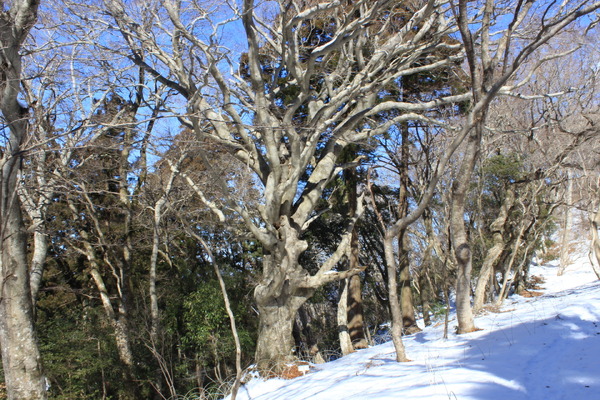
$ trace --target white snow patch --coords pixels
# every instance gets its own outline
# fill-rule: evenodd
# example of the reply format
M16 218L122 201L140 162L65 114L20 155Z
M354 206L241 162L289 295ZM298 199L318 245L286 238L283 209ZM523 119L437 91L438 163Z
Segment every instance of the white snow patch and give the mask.
M408 357L414 361L403 363L395 363L393 344L387 343L363 350L326 364L312 366L311 372L293 380L272 379L265 381L256 378L240 389L238 400L329 400L400 399L519 400L600 399L600 285L592 271L587 257L578 257L562 276L556 276L557 265L533 266L530 273L544 277L543 296L530 298L513 296L506 300L501 313L487 313L476 318L476 325L483 330L459 336L452 333L447 341L443 339L443 326L428 327L422 332L404 338ZM457 322L452 318L450 328L451 333Z

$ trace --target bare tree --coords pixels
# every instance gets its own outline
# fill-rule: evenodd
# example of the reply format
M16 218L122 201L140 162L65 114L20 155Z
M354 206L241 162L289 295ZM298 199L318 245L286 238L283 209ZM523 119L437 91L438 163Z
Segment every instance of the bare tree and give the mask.
M451 221L452 243L455 257L458 263L457 292L456 296L458 320L458 333L465 333L477 329L474 324L470 300L472 259L470 241L465 228L464 216L465 202L472 174L480 154L482 137L485 125L486 117L491 102L498 94L515 92L529 80L536 69L547 60L561 55L555 54L540 58L538 62L532 66L531 73L518 82L508 85L509 81L533 53L575 20L598 9L600 4L595 2L580 1L557 5L551 4L539 6L529 3L518 2L500 5L491 0L486 0L479 9L471 9L466 1L459 1L454 10L465 49L471 83L473 106L466 119L469 133L463 154L463 160L452 188L452 208ZM507 28L494 40L495 18L497 14L505 15L509 21Z
M114 19L110 22L121 34L129 51L130 59L180 94L186 101L187 113L180 115L180 121L193 129L197 135L229 146L237 157L255 173L262 188L262 203L258 210L247 209L243 204L230 201L220 206L232 209L244 219L248 228L262 244L264 251L262 262L263 276L255 291L260 320L256 357L261 365L271 365L289 359L292 346L292 324L297 310L320 285L356 274L360 269L336 271L335 267L345 254L351 240L353 226L362 213L360 201L355 216L349 219L338 247L316 272L311 274L299 264L299 258L308 245L301 237L319 213L318 202L332 177L353 164L341 165L336 160L347 145L384 132L392 125L408 119L428 119L423 113L432 107L468 99L469 94L442 97L418 103L377 99L382 89L399 77L415 70L424 71L456 63L456 58L450 57L425 66L414 67L414 61L434 50L457 48L439 39L451 29L443 15L444 5L433 2L418 4L393 35L385 34L390 3L386 1L361 1L348 5L336 2L306 7L298 2L279 3L275 13L276 23L272 24L259 18L260 7L252 1L243 1L242 8L233 10L241 19L246 37L247 51L240 69L235 68L236 61L228 59L228 49L219 46L217 38L223 23L205 11L169 1L160 4L165 13L161 14L148 9L142 12L155 22L140 23L130 6L115 0L103 3ZM335 16L335 28L330 37L318 45L307 46L301 36L313 18L326 13ZM165 27L173 39L171 48L150 33L151 25ZM397 110L394 117L376 122L370 117ZM370 50L368 41L380 43L376 49ZM223 196L227 197L227 182L222 183ZM383 21L375 28L370 26L374 20Z
M0 185L0 300L0 343L5 380L9 399L43 399L47 397L40 356L34 327L27 252L27 235L17 188L19 173L23 158L23 144L29 132L29 109L19 103L22 76L21 63L21 48L36 20L39 1L13 1L7 10L4 5L0 15L0 108L3 119L2 156L0 164L2 170Z

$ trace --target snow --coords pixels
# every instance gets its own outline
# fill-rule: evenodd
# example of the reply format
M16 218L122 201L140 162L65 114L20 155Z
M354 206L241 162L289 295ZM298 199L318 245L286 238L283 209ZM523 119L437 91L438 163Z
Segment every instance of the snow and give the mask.
M532 266L531 273L545 278L541 296L528 298L514 295L506 299L500 313L488 312L476 318L476 325L482 330L464 335L454 335L455 320L451 318L449 339L443 340L443 324L426 328L421 332L404 338L407 355L413 362L395 363L393 346L391 342L365 349L326 364L312 365L309 374L292 380L255 378L241 388L237 398L241 400L294 400L309 399L313 400L406 399L510 400L527 399L574 399L579 400L600 399L600 284L593 273L586 256L580 256L565 272L563 276L557 276L558 265Z

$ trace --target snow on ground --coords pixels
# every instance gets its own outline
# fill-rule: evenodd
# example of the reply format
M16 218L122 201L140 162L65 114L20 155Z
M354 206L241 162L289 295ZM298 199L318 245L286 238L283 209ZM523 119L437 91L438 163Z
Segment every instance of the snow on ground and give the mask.
M387 343L357 352L330 363L312 366L309 374L292 380L274 379L266 380L254 379L240 389L238 400L302 400L416 399L499 400L536 399L551 400L565 399L588 400L600 399L600 282L596 280L586 256L581 256L558 278L556 264L531 267L531 274L545 277L543 296L529 298L513 295L505 301L501 313L487 313L476 318L476 325L483 330L463 335L450 334L447 340L443 340L443 325L427 328L422 332L404 338L408 357L413 361L405 363L395 363L393 343ZM456 322L453 318L450 324L452 333Z

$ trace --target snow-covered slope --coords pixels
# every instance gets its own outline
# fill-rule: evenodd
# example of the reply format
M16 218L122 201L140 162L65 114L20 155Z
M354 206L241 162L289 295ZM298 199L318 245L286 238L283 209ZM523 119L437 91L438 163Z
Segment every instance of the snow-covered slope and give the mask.
M314 366L307 375L291 380L273 379L266 381L256 378L240 389L237 399L268 400L284 399L289 400L428 399L471 399L502 400L533 399L562 399L589 400L600 399L600 282L596 281L586 257L581 257L560 277L556 276L557 266L532 266L531 274L544 276L543 296L528 298L513 296L506 300L500 313L487 313L476 318L476 325L483 330L459 336L451 332L447 340L443 340L443 326L429 327L420 333L404 338L408 357L414 361L399 364L395 362L392 343L388 343L360 351L330 363Z

